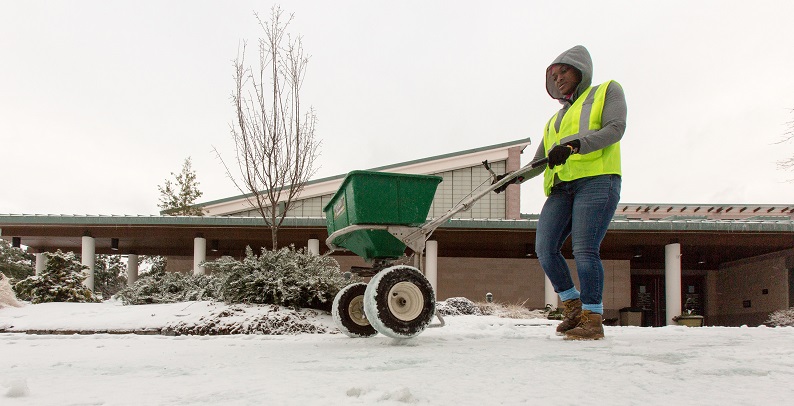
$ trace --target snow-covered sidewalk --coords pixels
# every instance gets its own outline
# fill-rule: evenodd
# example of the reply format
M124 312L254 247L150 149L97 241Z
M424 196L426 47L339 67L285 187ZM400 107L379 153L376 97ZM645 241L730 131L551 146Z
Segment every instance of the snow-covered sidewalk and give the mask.
M787 404L794 396L794 328L728 328L716 327L690 328L675 326L660 328L606 327L607 339L593 342L567 342L554 335L553 321L502 319L491 316L447 316L445 328L431 328L412 340L395 340L381 336L355 340L339 334L193 336L133 335L48 335L0 333L0 404L5 405L167 405L294 405L389 404L465 405L500 404L564 405L569 404L648 405L688 404L718 405ZM197 318L215 311L223 304L197 303L138 306L54 304L0 309L0 325L26 329L83 328L156 328L175 318ZM330 315L318 314L313 321L330 328Z

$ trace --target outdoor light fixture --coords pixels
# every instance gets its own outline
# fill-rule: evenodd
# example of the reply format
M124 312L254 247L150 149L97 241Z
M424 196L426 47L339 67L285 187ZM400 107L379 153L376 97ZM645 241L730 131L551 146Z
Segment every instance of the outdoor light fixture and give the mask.
M638 258L642 257L643 253L642 254L642 249L639 247L635 247L634 250L633 258Z
M217 252L219 249L219 240L217 239L215 239L211 241L211 246L210 250L213 252Z
M705 264L706 262L706 256L702 254L699 256L698 263L699 264Z
M12 237L12 247L16 248L20 248L21 246L21 237Z
M533 257L534 253L534 249L533 244L525 244L525 256L528 257Z
M119 239L117 238L111 238L111 250L116 251L119 249Z

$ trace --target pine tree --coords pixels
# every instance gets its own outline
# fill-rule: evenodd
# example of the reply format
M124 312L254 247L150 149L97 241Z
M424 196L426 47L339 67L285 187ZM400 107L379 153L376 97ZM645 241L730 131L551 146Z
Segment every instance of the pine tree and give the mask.
M33 260L34 256L19 248L13 247L8 241L0 239L0 271L8 277L12 282L22 280L29 276L34 275L35 271Z
M160 203L158 206L169 215L204 216L203 208L195 206L195 201L204 194L198 188L199 183L195 171L192 169L191 158L187 157L183 164L182 171L178 174L171 173L174 178L174 182L168 179L165 180L164 186L157 186L160 193Z
M150 276L164 274L167 268L167 256L151 256L145 255L141 257L141 263L144 270L141 277L146 276Z
M122 289L126 284L126 265L121 260L121 256L117 255L96 255L94 274L95 292L101 294L103 299L108 299Z
M82 265L73 252L63 252L59 250L54 253L46 253L47 265L40 275L31 276L15 284L14 290L19 298L30 301L35 304L49 302L97 302L92 291L83 285L83 281L87 278L85 271L87 267Z

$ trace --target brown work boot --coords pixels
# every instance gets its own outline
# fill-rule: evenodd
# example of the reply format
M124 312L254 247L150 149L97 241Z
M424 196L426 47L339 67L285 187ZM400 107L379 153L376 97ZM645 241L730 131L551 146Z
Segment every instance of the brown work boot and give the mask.
M595 313L588 310L582 310L578 325L572 329L568 330L565 334L565 340L596 340L604 338L604 333L601 314Z
M556 335L564 335L567 331L572 329L578 325L582 309L582 303L579 298L568 300L563 302L563 321L556 327Z

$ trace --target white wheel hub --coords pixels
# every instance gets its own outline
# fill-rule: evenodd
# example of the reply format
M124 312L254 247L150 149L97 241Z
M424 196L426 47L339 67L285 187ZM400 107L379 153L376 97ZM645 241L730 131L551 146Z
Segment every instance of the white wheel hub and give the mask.
M370 324L365 315L364 308L364 300L363 296L357 296L350 301L347 311L350 318L354 323L360 326L366 326L370 325Z
M424 305L424 296L419 287L412 283L408 282L399 282L392 287L388 294L388 306L391 313L398 319L404 321L410 321L416 319L422 312Z

